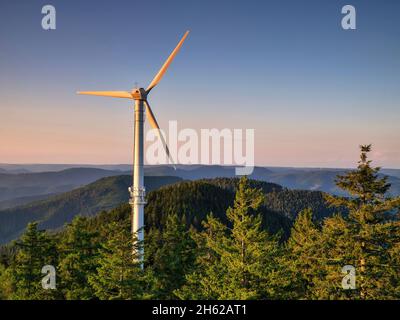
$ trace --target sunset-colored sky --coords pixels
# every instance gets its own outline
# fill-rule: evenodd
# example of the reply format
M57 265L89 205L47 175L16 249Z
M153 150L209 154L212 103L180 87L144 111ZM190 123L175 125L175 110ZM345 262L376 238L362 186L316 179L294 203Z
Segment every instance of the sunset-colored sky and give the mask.
M0 2L0 163L95 163L99 164L130 163L131 157L133 113L130 100L75 95L77 90L129 90L136 85L146 87L185 31L189 29L191 33L163 80L151 94L149 100L161 127L167 127L169 120L177 120L179 128L255 129L255 162L259 166L351 167L357 161L359 144L373 143L375 164L400 169L400 1L358 0L334 1L330 0L222 1L128 1L6 0ZM41 7L46 4L53 4L57 11L57 30L46 31L41 28ZM357 30L342 30L341 25L341 7L346 4L353 4L357 11Z

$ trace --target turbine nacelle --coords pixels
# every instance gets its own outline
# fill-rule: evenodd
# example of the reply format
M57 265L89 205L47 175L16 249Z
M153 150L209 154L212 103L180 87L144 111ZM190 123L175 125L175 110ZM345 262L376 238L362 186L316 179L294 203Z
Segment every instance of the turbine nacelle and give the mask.
M145 89L143 88L133 88L131 92L132 98L135 100L147 100L147 93Z

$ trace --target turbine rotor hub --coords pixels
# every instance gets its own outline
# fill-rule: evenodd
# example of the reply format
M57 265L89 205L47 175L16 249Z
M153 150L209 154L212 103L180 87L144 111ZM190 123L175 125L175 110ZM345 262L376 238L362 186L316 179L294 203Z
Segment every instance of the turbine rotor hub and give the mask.
M131 93L134 100L146 100L147 98L147 93L145 89L143 88L136 88L132 90Z

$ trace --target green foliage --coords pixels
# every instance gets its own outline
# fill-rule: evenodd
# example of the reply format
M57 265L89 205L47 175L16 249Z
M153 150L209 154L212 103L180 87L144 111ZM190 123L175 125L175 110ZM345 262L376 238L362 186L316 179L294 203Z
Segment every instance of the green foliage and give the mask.
M288 217L293 221L301 211L310 209L315 215L315 219L321 220L326 217L332 216L334 214L335 210L327 206L325 199L325 193L319 191L297 190L292 190L284 189L278 192L274 191L265 195L265 206L269 209L282 214ZM348 212L344 211L345 215Z
M6 269L1 263L0 265L0 300L4 300L6 296L5 292L3 291L5 291L1 283L3 282L1 280L5 281L4 280L4 274Z
M187 278L187 284L175 293L181 298L224 299L253 299L270 297L270 293L275 289L275 284L271 279L279 267L276 259L279 253L278 239L269 237L266 231L262 230L262 218L257 212L264 200L264 195L261 190L249 187L248 179L243 177L240 181L233 206L227 210L227 217L232 225L231 229L210 215L204 225L205 229L200 236L195 237L199 252L196 269Z
M294 279L300 280L300 297L319 299L390 299L399 298L399 266L397 258L399 247L399 222L394 220L394 216L400 209L400 198L392 198L384 196L390 187L385 177L379 178L379 168L372 168L367 156L372 146L361 146L361 154L358 169L338 177L337 185L349 193L353 197L339 197L326 195L327 202L339 211L345 210L349 214L336 215L325 219L321 227L316 226L311 220L311 212L306 212L298 217L288 243L291 259L288 263L294 273ZM342 268L346 265L353 265L356 269L356 290L343 290L341 283L343 277Z
M197 255L193 270L186 275L186 283L174 292L177 297L181 299L218 299L221 294L221 290L223 283L223 276L227 270L220 262L220 255L213 249L215 244L223 240L226 235L227 227L217 219L211 213L203 224L205 229L201 232L193 230L191 235L196 244Z
M328 203L336 207L346 207L349 211L349 216L345 219L332 219L326 225L326 233L335 233L336 247L342 246L343 253L333 252L339 256L345 256L349 263L357 267L358 275L358 289L354 291L352 297L361 299L386 298L391 299L400 297L393 294L393 286L398 286L400 280L393 277L398 267L390 263L391 259L389 252L398 246L399 224L393 222L391 216L400 210L400 197L396 198L384 197L391 185L387 183L387 177L380 178L378 175L380 168L373 168L367 156L371 149L371 145L360 146L361 150L360 160L357 169L343 176L338 177L337 185L351 194L351 198L327 196ZM333 288L326 289L332 295Z
M132 236L128 221L111 222L106 228L106 240L99 250L98 266L95 273L89 274L89 282L95 290L95 294L98 298L106 300L122 300L138 299L142 298L146 287L145 277L138 261L139 257L138 253L140 249L140 245Z
M10 273L12 277L12 284L15 289L11 296L12 299L34 300L51 299L55 298L54 292L42 289L41 281L44 275L41 272L43 266L48 265L57 265L57 252L55 249L55 241L44 231L38 230L37 223L30 223L25 233L17 244L19 250L14 261L10 267Z
M99 244L96 240L97 232L87 231L87 218L81 217L76 217L67 227L58 248L60 253L59 268L59 288L63 291L66 298L74 300L81 299L90 299L94 297L94 293L92 288L88 282L88 277L96 271L97 265L98 252Z
M145 247L146 257L146 261L150 264L149 268L153 271L154 278L152 290L152 294L154 298L163 299L167 299L176 298L172 292L183 285L185 279L185 275L190 269L193 263L194 257L194 251L193 253L194 244L184 223L180 220L176 214L167 216L165 226L161 232L154 230L149 233L149 245Z
M92 218L77 217L61 231L53 234L38 230L38 223L30 223L19 241L0 250L0 299L227 299L400 299L400 198L392 198L387 195L390 186L386 178L381 176L378 168L373 168L367 156L372 147L362 146L358 168L338 177L337 185L352 197L333 196L319 192L283 189L278 185L246 179L205 179L197 181L185 181L150 192L145 210L145 242L139 244L130 232L131 207L125 204L109 211L104 210ZM43 290L41 268L47 264L57 266L57 290ZM342 268L345 264L356 267L356 290L342 289ZM138 262L138 252L141 247L145 248L144 269ZM103 200L109 204L106 191Z
M0 264L0 300L5 300L11 297L13 291L12 276L10 272L10 269L7 269L4 265Z
M79 215L84 216L92 216L103 210L110 210L123 203L127 203L129 195L126 189L132 184L132 177L127 175L122 176L114 176L100 179L92 183L65 193L52 196L45 200L37 201L24 205L0 211L0 243L5 243L18 237L23 231L30 221L40 221L39 227L44 229L51 230L60 228L67 223L71 222L74 217ZM145 184L148 191L158 188L163 185L177 182L182 179L175 177L165 176L163 177L145 177Z
M145 209L148 226L153 226L160 228L164 225L166 217L171 214L177 214L184 217L187 227L192 226L199 230L203 228L202 223L211 211L222 223L226 224L230 227L231 221L227 220L226 212L229 206L231 206L235 198L235 193L239 184L239 179L218 178L216 179L205 179L194 181L185 181L172 185L163 187L158 190L149 193L148 198L148 204ZM305 208L310 207L317 209L321 212L321 216L326 216L334 212L326 206L321 192L287 190L275 184L259 181L249 180L250 187L262 190L265 195L265 200L259 210L262 217L262 227L267 229L271 233L276 233L282 230L285 237L289 234L292 219L296 217L297 213Z
M321 232L319 227L313 219L313 214L311 209L306 209L299 214L293 226L290 237L287 242L287 256L281 261L286 265L288 274L287 275L290 279L291 292L295 293L294 298L313 298L312 293L316 276L326 261L321 260Z

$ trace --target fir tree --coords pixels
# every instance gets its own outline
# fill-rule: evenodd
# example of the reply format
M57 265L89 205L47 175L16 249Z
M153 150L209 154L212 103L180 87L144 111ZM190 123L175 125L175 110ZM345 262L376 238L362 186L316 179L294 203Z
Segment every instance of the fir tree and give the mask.
M13 284L11 280L12 280L12 277L11 268L6 268L4 265L0 264L0 300L6 300L10 298L14 290Z
M321 254L321 232L318 226L313 219L313 214L310 208L299 213L292 228L290 236L286 244L287 250L286 255L282 259L282 264L287 267L287 276L290 282L287 292L292 294L292 298L312 298L312 295L315 279L322 270L323 266L327 262Z
M220 256L214 249L216 243L222 243L226 236L227 231L227 227L214 217L212 212L203 223L204 231L200 232L192 229L190 233L196 245L196 251L197 255L194 268L191 272L186 274L186 279L185 284L174 292L177 297L183 300L190 299L190 300L201 299L217 299L222 295L224 275L227 271L226 267L220 263Z
M78 216L67 226L59 247L61 253L61 257L59 262L60 280L60 286L64 293L66 298L74 300L81 299L90 299L94 297L94 293L88 281L88 277L96 272L98 251L99 245L96 240L97 232L88 231L87 219L83 217Z
M205 246L199 249L201 253L197 261L198 269L191 274L187 276L187 284L177 292L177 296L182 297L216 299L250 299L271 298L276 290L276 276L280 269L277 261L280 253L277 238L271 238L262 228L262 218L257 212L264 200L264 196L261 190L249 187L248 178L244 177L240 180L233 207L227 209L227 218L232 224L232 229L228 228L212 216L208 218L203 235L204 241L197 240L197 245ZM190 289L195 290L199 292L195 295L190 296Z
M399 238L399 223L392 220L400 207L400 197L392 198L385 196L390 187L386 177L379 177L380 167L373 168L367 154L371 151L371 145L361 146L361 154L357 169L337 178L337 185L349 193L350 197L338 197L327 195L327 201L338 209L345 208L350 213L344 218L336 216L325 221L323 231L326 250L326 254L340 261L342 266L336 265L329 268L329 276L321 287L324 298L382 299L400 298L394 289L399 284L398 272L398 265L393 264L395 261L391 255L398 248ZM343 264L349 264L356 267L356 281L357 289L344 293L340 287L341 271Z
M184 276L192 266L194 258L193 249L194 245L184 224L180 220L176 214L172 214L167 217L165 226L161 233L158 233L160 246L152 253L152 257L148 257L152 264L148 264L154 277L153 287L152 290L155 298L164 299L176 298L172 291L181 287L184 281Z
M129 226L125 220L118 222L114 222L107 226L107 239L100 249L97 272L89 276L89 282L95 290L95 295L101 299L112 300L118 299L120 300L139 299L143 297L143 293L146 285L138 254L134 254L138 252L141 245L132 237ZM132 249L135 243L135 250Z
M38 230L38 223L29 223L25 232L17 243L19 249L14 262L10 268L13 284L15 290L11 296L12 299L35 300L54 299L57 295L57 291L53 290L47 290L43 289L41 281L44 276L41 272L43 266L48 265L57 266L57 255L54 241L50 237L45 231Z
M271 259L276 249L276 243L268 241L268 235L261 228L262 220L261 216L255 214L260 207L264 200L264 196L261 190L248 187L248 180L246 177L241 179L235 199L233 208L227 209L227 218L233 225L230 236L224 239L221 246L217 244L215 247L216 252L220 254L221 262L227 269L229 277L224 276L224 292L220 298L233 299L253 299L266 297L266 279L269 272L268 268L271 264Z

